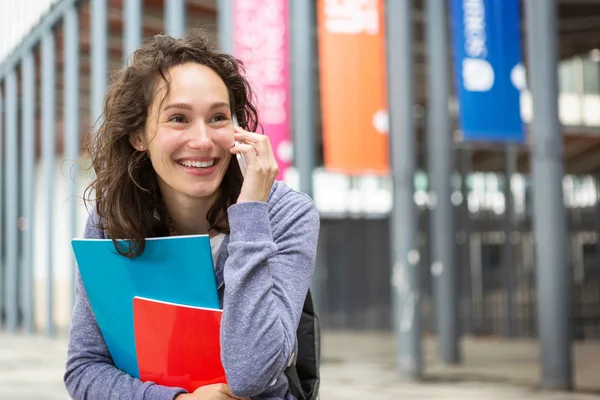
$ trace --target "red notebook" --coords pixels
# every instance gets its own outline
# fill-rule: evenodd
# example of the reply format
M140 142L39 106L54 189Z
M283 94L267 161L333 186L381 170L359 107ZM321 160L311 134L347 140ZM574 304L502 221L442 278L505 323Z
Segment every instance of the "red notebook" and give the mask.
M201 386L217 383L227 383L220 356L220 327L222 310L196 307L158 301L139 297L134 297L133 302L135 343L141 381L150 381L164 386L185 388L189 393Z

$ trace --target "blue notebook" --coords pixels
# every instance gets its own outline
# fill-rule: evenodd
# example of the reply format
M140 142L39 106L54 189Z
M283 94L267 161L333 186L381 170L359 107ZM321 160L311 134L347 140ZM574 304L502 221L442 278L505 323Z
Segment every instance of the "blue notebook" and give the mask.
M132 376L139 378L134 332L133 300L136 296L150 298L154 300L184 304L207 308L219 308L219 302L210 243L208 235L195 235L147 239L143 255L131 260L117 253L112 241L107 239L72 239L72 246L78 266L91 306L115 365L120 369Z

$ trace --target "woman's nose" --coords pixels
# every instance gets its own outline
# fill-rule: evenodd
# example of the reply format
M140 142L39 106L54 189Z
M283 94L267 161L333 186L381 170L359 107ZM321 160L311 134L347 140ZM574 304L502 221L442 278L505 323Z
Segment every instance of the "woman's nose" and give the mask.
M190 134L189 143L190 147L197 148L203 150L209 150L213 148L214 144L209 131L208 127L202 124L197 124L190 129Z

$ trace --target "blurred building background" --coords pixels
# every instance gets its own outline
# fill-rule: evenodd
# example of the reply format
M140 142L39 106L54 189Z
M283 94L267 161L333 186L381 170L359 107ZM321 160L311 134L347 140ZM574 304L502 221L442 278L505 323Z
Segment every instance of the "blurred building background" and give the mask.
M69 239L82 234L87 213L80 196L92 172L74 161L81 156L78 146L97 120L109 72L122 67L139 41L163 33L182 34L186 28L205 27L216 44L223 38L222 20L231 14L232 1L196 0L24 0L0 4L0 304L2 328L12 332L31 331L53 335L66 332L70 318L74 264ZM525 81L520 103L521 116L527 127L525 144L474 143L461 140L454 84L450 86L449 110L451 123L453 172L451 199L460 311L459 322L461 334L536 339L539 333L536 273L542 273L535 259L531 161L533 139L528 128L534 107L530 90ZM309 63L315 78L309 91L315 123L308 131L297 131L291 117L286 120L293 146L278 155L290 164L282 178L295 188L306 189L302 184L302 171L290 157L298 142L310 136L311 171L309 191L321 212L322 226L314 291L325 330L394 331L390 214L394 205L391 173L346 173L327 168L322 123L318 33L316 9L313 5L312 26L303 33L315 52ZM565 246L572 289L571 318L573 337L578 340L600 340L600 59L600 1L559 0L558 5L558 108L564 155L563 191L567 222ZM415 146L414 202L418 220L417 244L419 253L422 333L437 334L431 251L431 212L437 201L431 193L427 148L427 117L428 113L426 24L424 0L412 2L413 64L415 92L413 109ZM291 57L287 65L293 73L298 61ZM447 55L450 70L452 50L448 36ZM289 6L290 22L294 24L293 6ZM256 58L269 56L254 48ZM523 16L521 34L527 29Z

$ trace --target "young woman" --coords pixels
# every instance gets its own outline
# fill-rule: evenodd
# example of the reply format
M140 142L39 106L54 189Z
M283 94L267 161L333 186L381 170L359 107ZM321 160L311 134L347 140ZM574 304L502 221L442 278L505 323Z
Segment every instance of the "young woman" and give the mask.
M212 50L201 32L193 31L180 40L158 35L136 51L131 64L116 75L106 95L103 122L88 148L96 176L86 192L94 192L93 209L85 228L85 238L131 239L133 245L123 257L135 257L143 251L145 238L172 235L210 234L215 259L215 269L223 311L221 333L222 361L229 385L206 385L191 393L135 379L115 367L98 326L79 275L76 284L76 293L64 381L73 399L126 399L187 400L244 398L261 399L293 399L283 370L296 358L296 330L314 269L319 227L318 212L310 198L275 181L278 169L268 137L257 133L257 112L250 102L252 92L235 57ZM242 177L235 154L243 154L247 161L247 173ZM232 121L235 114L242 128L236 128Z

